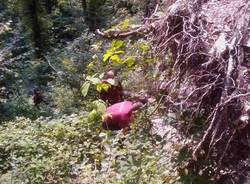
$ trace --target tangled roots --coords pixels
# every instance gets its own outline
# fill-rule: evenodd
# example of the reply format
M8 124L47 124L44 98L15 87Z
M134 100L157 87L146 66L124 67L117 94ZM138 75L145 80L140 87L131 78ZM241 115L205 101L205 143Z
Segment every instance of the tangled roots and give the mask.
M250 84L249 66L250 42L249 26L250 22L250 2L246 2L238 0L206 1L197 0L193 2L180 0L173 4L170 8L167 16L153 23L156 25L150 34L156 54L160 56L170 52L173 59L172 67L174 72L166 80L171 81L168 85L168 95L167 99L175 109L193 109L193 116L200 116L201 114L207 118L207 129L194 149L192 156L195 162L199 158L204 158L204 164L211 161L214 169L213 176L218 178L223 178L221 172L227 170L231 173L235 170L235 166L249 159L246 150L250 150L250 142L248 131L250 127L249 122L250 109L249 106L250 94L249 90ZM247 164L241 164L241 171L247 168ZM223 175L230 175L226 171ZM232 159L239 161L233 163Z

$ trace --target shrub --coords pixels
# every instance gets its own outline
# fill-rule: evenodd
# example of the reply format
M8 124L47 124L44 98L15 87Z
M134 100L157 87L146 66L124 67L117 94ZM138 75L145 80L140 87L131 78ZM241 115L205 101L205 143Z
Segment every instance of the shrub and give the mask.
M92 182L99 183L162 183L176 178L176 171L166 175L165 170L170 170L171 162L166 163L164 160L167 152L163 149L165 142L154 138L150 136L146 128L146 122L137 122L132 125L132 130L125 135L122 131L112 132L103 130L100 125L100 117L103 106L101 101L97 101L92 104L93 109L90 113L82 112L80 116L75 114L68 116L63 116L57 119L39 119L34 121L22 117L18 118L14 121L8 122L0 126L0 169L2 173L6 173L14 183L73 183L79 180L84 183L88 183ZM141 117L140 121L145 121ZM135 125L140 123L140 126Z

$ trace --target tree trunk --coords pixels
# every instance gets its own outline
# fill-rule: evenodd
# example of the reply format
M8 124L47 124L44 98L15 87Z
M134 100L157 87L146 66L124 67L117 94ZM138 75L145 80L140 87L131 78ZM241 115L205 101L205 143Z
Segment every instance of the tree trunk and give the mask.
M41 51L43 47L42 44L41 27L39 23L38 16L38 2L35 0L31 0L31 2L28 7L31 14L29 14L33 17L31 17L32 23L32 29L33 33L34 45L36 49L36 55L39 57L41 57Z
M48 14L51 14L52 12L53 3L52 0L46 0L45 3L46 9Z
M86 13L87 5L86 0L82 0L81 2L83 11L85 12L83 13Z

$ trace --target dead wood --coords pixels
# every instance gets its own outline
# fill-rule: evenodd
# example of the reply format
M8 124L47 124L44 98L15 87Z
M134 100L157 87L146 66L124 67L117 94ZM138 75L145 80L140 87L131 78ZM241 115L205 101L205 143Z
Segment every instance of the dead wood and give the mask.
M161 23L152 32L152 41L155 46L155 52L159 55L164 55L170 51L173 56L173 62L174 74L168 80L175 79L173 83L169 85L168 93L170 101L177 107L181 107L180 110L187 109L195 109L199 112L204 111L207 118L208 125L203 136L195 148L192 155L194 160L204 157L208 159L213 159L219 163L215 170L214 175L225 168L225 164L223 161L229 154L236 130L241 124L241 117L247 112L243 109L249 104L249 81L247 77L243 77L249 69L249 48L250 2L239 0L225 0L221 1L213 0L203 0L191 1L180 0L173 4L170 8L167 16L163 18ZM217 156L213 158L212 153ZM177 90L179 95L175 95ZM205 155L200 154L205 151Z

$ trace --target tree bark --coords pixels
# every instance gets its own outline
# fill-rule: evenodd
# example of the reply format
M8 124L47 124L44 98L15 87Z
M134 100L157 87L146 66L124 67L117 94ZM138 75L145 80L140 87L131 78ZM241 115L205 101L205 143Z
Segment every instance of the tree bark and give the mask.
M48 14L51 14L52 12L53 3L52 0L46 0L45 3L46 9Z
M32 27L34 43L36 50L36 55L39 57L41 57L41 51L43 47L42 44L41 27L39 23L38 16L38 5L36 0L31 0L31 2L29 6L30 7L28 7L32 17L31 16L32 21L32 25L31 25Z
M82 8L84 12L85 13L87 9L87 5L86 0L82 0L82 2L81 0Z

